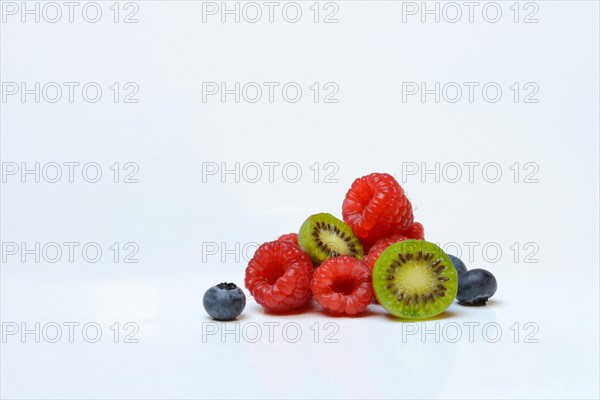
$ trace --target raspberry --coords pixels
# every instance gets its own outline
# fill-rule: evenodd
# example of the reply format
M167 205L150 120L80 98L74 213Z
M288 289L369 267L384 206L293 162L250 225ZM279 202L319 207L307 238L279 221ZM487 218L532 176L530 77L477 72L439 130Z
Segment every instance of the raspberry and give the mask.
M298 234L296 233L287 233L289 234L285 234L279 237L277 240L281 241L285 241L290 242L298 246L299 245L298 240Z
M388 247L393 244L400 241L407 240L408 238L400 234L396 234L379 240L371 247L367 256L363 260L372 270L377 260L383 251Z
M350 315L354 315L364 311L370 302L373 295L371 276L371 271L365 263L350 256L342 256L331 258L322 263L315 271L311 286L312 291L318 303L326 310L334 313Z
M422 224L418 222L413 222L413 224L404 232L403 233L407 238L420 240L424 240L424 228Z
M398 183L391 175L383 173L374 173L355 180L347 193L342 207L344 220L352 229L367 249L378 240L378 239L403 232L410 228L413 222L413 216L411 203L405 195L403 190Z
M264 244L259 247L250 261L246 269L245 280L245 285L257 302L268 311L281 312L298 308L306 304L311 298L310 284L313 270L313 266L308 256L297 246L287 241L272 241Z

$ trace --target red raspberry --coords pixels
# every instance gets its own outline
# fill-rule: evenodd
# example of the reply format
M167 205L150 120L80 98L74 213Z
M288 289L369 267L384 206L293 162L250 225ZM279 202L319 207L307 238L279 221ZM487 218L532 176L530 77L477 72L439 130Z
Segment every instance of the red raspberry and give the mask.
M371 271L365 263L350 256L342 256L331 258L322 263L315 271L311 286L312 291L318 303L326 310L334 313L350 315L354 315L364 311L370 302L373 295L371 276Z
M277 240L282 241L287 241L292 243L298 246L299 245L298 240L298 234L296 233L287 233L289 234L285 234L279 237Z
M308 256L297 246L287 241L272 241L264 244L259 247L250 261L245 274L245 285L257 302L268 311L281 312L298 308L306 304L311 298L310 284L312 277L313 265Z
M413 223L409 228L409 229L402 233L407 237L407 238L420 240L424 240L424 228L422 224L418 222L413 222Z
M367 249L379 239L394 234L402 233L411 227L413 220L412 206L399 184L391 175L383 173L374 173L355 180L346 195L342 208L343 219L352 229Z
M371 247L367 256L363 260L372 270L377 260L381 254L385 249L391 245L400 241L407 240L408 238L400 234L396 234L379 240Z
M407 240L408 238L400 234L396 234L379 240L371 247L367 256L363 260L370 268L372 270L377 260L383 251L393 244L403 240ZM373 296L372 301L373 303L378 304L378 302L375 296Z

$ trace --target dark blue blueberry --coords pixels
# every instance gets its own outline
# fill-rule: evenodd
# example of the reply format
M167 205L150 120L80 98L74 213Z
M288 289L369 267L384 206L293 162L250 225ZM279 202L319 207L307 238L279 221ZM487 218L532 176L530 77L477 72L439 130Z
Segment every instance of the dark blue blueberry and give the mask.
M468 270L467 269L463 261L457 257L453 255L449 254L447 254L455 268L459 276L460 275Z
M474 269L459 275L458 280L458 292L456 298L461 304L470 305L484 305L488 299L493 296L497 289L497 283L495 278L489 271L482 269Z
M203 304L206 311L210 316L217 320L221 320L225 321L234 319L241 314L245 307L246 301L244 292L233 283L221 283L208 289L203 298Z

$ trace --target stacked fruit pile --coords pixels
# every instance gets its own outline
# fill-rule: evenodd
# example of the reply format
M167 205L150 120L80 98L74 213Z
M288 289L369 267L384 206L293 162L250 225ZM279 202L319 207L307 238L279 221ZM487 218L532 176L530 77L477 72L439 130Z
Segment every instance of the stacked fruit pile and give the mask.
M298 233L287 234L260 246L246 268L245 285L257 302L269 312L284 312L304 307L313 297L326 310L335 314L353 315L363 312L371 302L377 301L388 311L399 318L418 319L432 317L444 311L456 298L463 304L484 304L496 291L496 281L492 274L479 268L468 272L460 259L446 254L436 245L424 240L424 227L414 220L411 204L398 182L389 174L374 173L355 180L345 197L342 208L343 222L330 214L322 213L310 216L303 224ZM210 315L218 319L233 319L243 310L245 299L239 300L244 293L233 284L224 284L209 289L211 296L208 302L205 295L205 307ZM224 311L215 312L218 307Z

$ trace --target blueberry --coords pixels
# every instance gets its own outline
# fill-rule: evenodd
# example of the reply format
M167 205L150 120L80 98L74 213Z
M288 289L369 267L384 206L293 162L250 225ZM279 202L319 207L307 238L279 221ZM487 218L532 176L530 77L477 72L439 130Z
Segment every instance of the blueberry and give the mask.
M234 319L241 314L245 307L246 301L244 292L233 283L221 283L207 290L203 298L203 304L206 311L210 316L217 320L221 320L225 321Z
M447 254L456 270L459 276L460 275L468 270L467 269L463 261L457 257L453 255L449 254Z
M497 283L495 277L489 271L482 269L474 269L459 275L458 280L458 292L456 298L461 304L470 305L484 305L488 299L493 296L497 289Z

